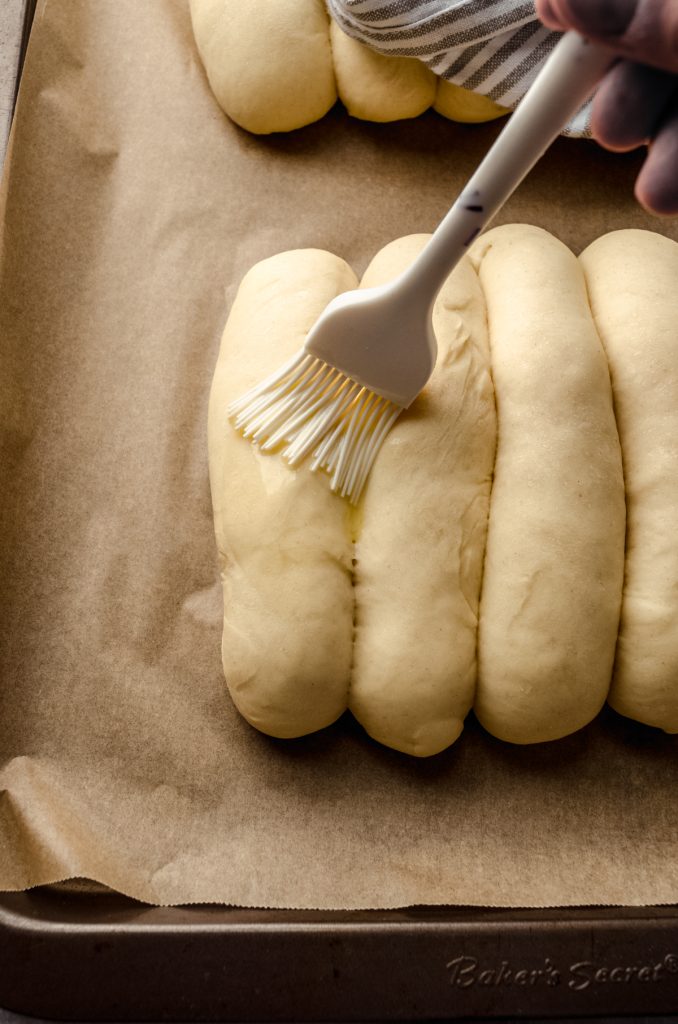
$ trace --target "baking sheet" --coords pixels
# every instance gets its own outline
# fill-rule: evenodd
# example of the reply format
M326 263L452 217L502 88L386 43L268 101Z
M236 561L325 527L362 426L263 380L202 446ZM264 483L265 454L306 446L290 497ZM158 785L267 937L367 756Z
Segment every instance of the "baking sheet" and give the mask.
M12 117L22 55L22 29L26 19L27 0L4 0L3 13L0 23L0 170L3 164Z
M14 890L76 876L89 877L144 901L166 904L206 901L269 907L361 908L429 904L520 906L678 903L678 740L604 712L595 724L564 741L532 748L509 747L484 734L471 718L460 743L424 763L380 748L347 716L325 732L293 742L270 740L245 725L229 702L220 667L221 599L213 540L206 460L206 398L221 330L238 281L252 263L281 249L316 245L339 253L360 272L378 248L395 235L432 229L496 133L498 126L458 127L433 114L396 126L362 125L337 108L323 122L290 135L257 139L230 125L213 101L194 49L186 0L41 0L37 13L2 192L0 307L2 457L0 665L0 889ZM633 204L631 186L640 158L605 155L591 143L561 140L497 219L541 224L578 250L599 234L620 226L646 226L678 238L677 223L653 220Z

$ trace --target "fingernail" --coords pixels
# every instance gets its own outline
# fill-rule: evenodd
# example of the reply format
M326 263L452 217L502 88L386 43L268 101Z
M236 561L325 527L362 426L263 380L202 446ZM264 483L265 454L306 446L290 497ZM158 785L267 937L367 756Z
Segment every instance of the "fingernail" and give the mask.
M615 36L622 35L631 23L637 7L638 0L564 0L562 6L570 11L583 31L590 31L593 35L606 36Z

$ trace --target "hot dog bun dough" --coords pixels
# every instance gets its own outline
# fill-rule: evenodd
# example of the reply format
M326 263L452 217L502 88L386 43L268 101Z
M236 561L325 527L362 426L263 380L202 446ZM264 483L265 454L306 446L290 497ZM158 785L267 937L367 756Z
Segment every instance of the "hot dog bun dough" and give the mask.
M576 258L563 244L537 227L509 226L492 230L476 243L472 253L487 302L492 365L498 412L498 438L481 601L479 636L479 678L475 709L480 722L495 736L518 744L556 739L577 730L594 718L606 699L611 676L622 594L625 516L622 464L606 358L589 309L584 278Z
M443 116L454 121L466 123L480 123L496 119L509 113L508 109L497 104L488 97L478 94L447 81L440 79L434 104L434 109Z
M323 118L339 96L351 116L382 123L416 117L432 106L445 117L459 121L486 121L505 112L492 101L441 80L418 59L379 54L345 34L336 22L330 20L323 0L189 0L196 45L215 99L227 115L240 126L255 134L291 131Z
M593 315L608 356L617 420L623 453L628 514L625 582L615 670L609 701L618 712L671 733L678 733L678 244L666 237L637 229L610 233L591 244L580 257L586 278Z
M218 103L233 121L251 132L261 134L295 129L322 118L336 101L337 96L329 33L329 16L322 0L189 0L195 40L212 90Z
M616 232L593 243L579 260L558 240L534 226L497 227L479 239L442 288L433 313L439 351L434 375L413 405L402 413L384 443L356 510L330 492L328 478L304 465L292 471L278 454L263 455L227 421L227 404L298 351L318 315L333 296L358 284L353 271L339 258L317 249L285 253L260 263L243 279L224 332L209 408L210 475L224 599L223 664L232 698L250 723L277 737L298 736L330 724L348 707L370 735L390 747L417 756L433 755L455 741L472 704L483 726L500 739L521 744L558 739L590 722L605 700L628 717L678 733L678 244L643 231ZM411 236L387 245L374 259L361 282L367 287L393 278L417 256L427 236Z
M263 455L226 421L227 403L266 376L298 349L322 309L334 295L358 283L345 263L329 253L311 250L278 255L254 267L242 282L224 332L209 407L210 479L224 598L223 666L234 702L250 723L273 736L290 737L320 729L349 707L370 732L386 745L423 757L438 752L456 740L472 703L475 684L477 615L495 438L495 417L483 296L475 270L465 259L440 293L433 318L441 352L428 390L392 430L366 488L364 505L355 510L331 493L326 475L311 473L307 464L292 472L280 456ZM413 259L426 241L424 235L395 241L376 257L363 280L366 285L391 278Z
M301 347L306 334L327 303L337 294L358 284L353 272L340 258L318 250L303 250L277 255L255 266L242 281L224 332L210 397L208 427L210 476L218 554L224 593L223 667L233 701L250 724L276 737L293 737L317 730L335 720L346 708L352 656L353 594L351 579L352 548L346 502L331 493L323 476L311 473L306 464L293 472L280 457L265 456L233 429L225 414L229 402L267 376Z
M428 756L447 748L460 734L473 701L476 677L476 641L480 588L496 430L494 401L490 373L485 304L477 275L467 258L463 260L443 287L434 310L434 326L439 348L436 369L424 392L393 427L372 470L359 515L355 553L356 610L353 671L348 706L370 735L386 744L413 755ZM390 244L375 257L361 283L371 287L393 279L416 258L428 236L411 236Z
M336 22L331 21L330 36L339 97L349 114L360 119L378 122L386 122L418 116L431 106L436 98L437 78L422 62L412 58L386 56L370 49L343 32Z

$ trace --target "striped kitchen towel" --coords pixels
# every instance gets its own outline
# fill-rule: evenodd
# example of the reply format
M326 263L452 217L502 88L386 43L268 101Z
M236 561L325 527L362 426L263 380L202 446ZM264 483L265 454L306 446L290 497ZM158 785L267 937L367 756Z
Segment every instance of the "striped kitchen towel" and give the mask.
M326 0L329 12L345 32L377 51L386 55L414 57L423 61L439 76L471 91L485 95L502 106L514 108L522 97L560 36L542 25L536 16L534 0ZM590 136L590 104L586 104L571 121L563 134L575 136Z

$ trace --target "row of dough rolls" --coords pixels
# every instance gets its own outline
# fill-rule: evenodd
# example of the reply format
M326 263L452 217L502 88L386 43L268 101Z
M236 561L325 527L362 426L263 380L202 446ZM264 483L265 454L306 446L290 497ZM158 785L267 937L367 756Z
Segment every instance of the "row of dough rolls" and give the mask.
M294 130L321 119L339 98L352 116L378 123L416 117L431 107L455 121L480 122L499 117L507 111L492 101L440 79L417 59L380 55L344 33L329 17L323 0L190 0L191 18L197 47L214 95L225 113L244 129L257 134Z
M331 297L358 284L348 265L330 253L308 250L280 254L252 268L240 288L225 330L210 400L209 427L210 473L224 596L223 667L234 702L249 722L275 737L296 737L326 726L349 708L371 736L390 747L424 757L453 744L471 707L491 734L516 743L541 742L567 735L593 719L607 697L623 715L678 732L678 544L674 527L678 508L678 302L670 285L678 273L678 244L646 232L618 232L597 241L578 260L564 245L540 229L513 224L483 235L440 292L433 317L440 353L430 384L390 433L372 472L358 512L330 493L325 476L288 468L279 457L262 455L226 423L226 404L302 346L305 334ZM362 280L368 286L390 279L416 257L427 236L412 236L390 244L376 256Z
M225 421L227 403L269 373L303 345L304 336L332 296L359 283L344 261L323 251L305 250L280 254L255 266L242 282L226 325L212 388L209 415L210 474L224 597L223 665L230 692L242 715L260 730L282 738L301 735L333 722L348 707L376 739L413 754L426 755L444 749L457 738L472 704L475 685L478 603L496 433L483 295L469 260L463 261L441 291L433 317L441 354L433 379L407 418L402 418L386 440L358 513L329 490L326 476L311 473L306 464L292 472L279 457L264 456ZM414 236L395 242L377 255L362 280L367 286L391 279L414 258L429 236Z

